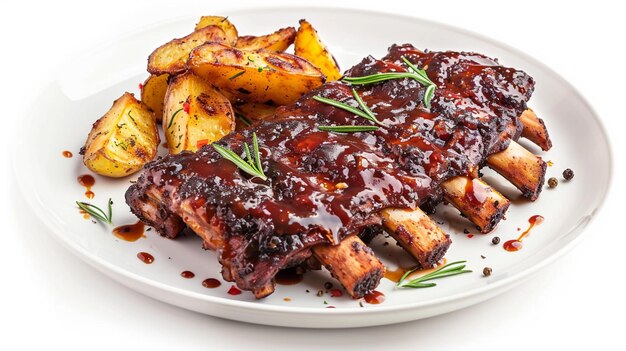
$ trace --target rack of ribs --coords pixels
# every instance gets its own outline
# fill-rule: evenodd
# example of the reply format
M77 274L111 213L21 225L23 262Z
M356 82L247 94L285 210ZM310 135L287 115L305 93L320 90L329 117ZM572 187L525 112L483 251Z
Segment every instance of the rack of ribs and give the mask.
M409 77L356 87L340 81L327 83L301 97L295 104L279 108L274 115L241 131L229 134L217 143L245 157L244 142L251 143L253 133L257 134L263 169L268 181L247 175L208 145L194 153L188 152L166 156L147 165L142 175L126 192L126 200L134 214L167 238L174 238L187 226L202 238L206 249L217 250L224 280L235 282L239 288L252 291L258 299L274 292L274 277L280 270L296 266L311 268L325 266L353 297L361 297L378 285L386 269L367 244L375 235L386 231L424 268L430 268L441 259L451 243L450 238L423 211L430 212L441 200L452 204L484 233L492 231L505 213L511 202L479 178L481 168L487 165L509 180L530 200L535 200L542 189L546 164L515 141L522 135L546 150L551 145L544 123L526 105L535 87L533 79L522 71L501 66L497 61L480 54L461 52L423 52L410 45L393 45L383 59L367 57L344 74L354 77L387 72L403 72L409 70L402 57L424 70L437 87L429 109L424 106L425 87ZM351 92L353 87L384 126L373 132L339 133L318 130L319 125L368 125L372 122L346 111L313 99L316 95L358 106Z

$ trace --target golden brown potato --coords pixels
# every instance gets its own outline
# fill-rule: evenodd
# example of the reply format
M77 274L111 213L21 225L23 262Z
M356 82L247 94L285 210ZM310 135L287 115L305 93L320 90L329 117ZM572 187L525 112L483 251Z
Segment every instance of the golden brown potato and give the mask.
M243 36L238 38L235 47L244 50L258 50L263 49L276 52L284 52L294 41L296 34L296 30L292 27L288 27L280 29L273 33L261 36Z
M211 25L200 29L182 38L175 39L161 46L151 53L148 60L148 72L156 75L160 75L166 73L172 75L186 71L186 63L190 52L196 47L207 42L212 42L227 43L227 37L223 30L219 27Z
M244 102L234 106L235 111L242 116L251 122L262 120L274 114L278 107L276 106L259 103L249 102Z
M316 67L320 69L323 74L327 77L328 81L333 81L338 79L342 76L338 65L334 57L330 53L327 48L321 41L317 32L307 20L300 20L300 26L295 38L295 54L309 61Z
M280 105L285 105L295 102L300 96L324 83L325 77L319 70L307 61L294 55L283 53L274 53L266 51L250 51L233 48L217 43L206 43L193 50L188 61L188 67L196 74L210 81L216 86L231 93L241 100Z
M230 102L216 89L203 79L189 72L173 78L168 87L165 100L163 123L162 124L170 153L175 154L185 150L195 151L204 146L220 139L225 135L233 131L235 127L234 114Z
M238 32L235 26L229 21L227 17L217 16L202 16L199 21L196 25L195 30L197 30L211 25L220 27L224 32L226 36L226 44L231 45L235 45L238 39Z
M167 82L169 75L167 74L160 75L151 75L143 84L141 91L141 101L145 103L154 113L157 122L161 122L163 115L163 109L165 96L168 86Z
M155 157L160 140L153 112L143 103L135 99L131 93L126 93L116 100L110 110L102 117L95 122L89 134L83 150L83 162L89 169L98 174L111 177L123 177L131 174L141 169L144 165Z

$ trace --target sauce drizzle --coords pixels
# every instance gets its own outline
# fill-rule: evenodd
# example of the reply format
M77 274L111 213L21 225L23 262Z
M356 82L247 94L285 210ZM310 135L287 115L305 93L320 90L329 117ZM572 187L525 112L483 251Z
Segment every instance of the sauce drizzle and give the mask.
M140 260L146 264L150 264L154 262L154 258L151 254L144 252L139 252L137 255L137 256Z
M535 215L529 218L529 222L530 224L527 230L522 233L518 238L506 241L503 245L503 247L506 251L513 252L521 250L523 248L522 241L526 237L535 226L540 224L544 221L544 217L540 215Z
M81 175L77 177L78 182L80 185L85 187L86 189L85 196L89 199L93 199L95 195L93 191L91 189L92 187L95 183L95 178L88 174L84 174L86 175Z
M71 158L73 157L73 153L70 151L66 150L62 152L62 155L66 158Z
M113 229L113 234L118 238L128 242L132 242L136 241L140 238L145 237L144 232L144 228L145 226L143 222L139 221L135 224L125 225L119 226Z

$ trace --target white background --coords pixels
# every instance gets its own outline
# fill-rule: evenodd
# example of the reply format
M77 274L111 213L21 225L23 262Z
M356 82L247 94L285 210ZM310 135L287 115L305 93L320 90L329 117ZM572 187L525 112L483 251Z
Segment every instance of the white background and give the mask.
M610 134L616 163L612 190L600 214L588 228L586 239L571 252L523 285L484 303L435 318L391 326L344 330L311 330L268 327L222 320L173 307L140 295L103 276L61 247L30 211L16 188L9 160L13 147L14 122L18 121L43 85L55 77L55 71L64 60L106 40L141 26L181 15L228 14L228 9L255 6L291 4L287 1L228 2L200 1L184 6L181 1L105 1L90 3L86 1L5 2L0 13L2 92L0 173L2 238L0 248L0 350L61 347L66 350L142 349L149 350L246 349L399 349L444 350L448 349L513 350L568 348L614 349L623 347L623 316L626 311L625 275L621 258L626 245L623 221L624 161L626 115L623 107L626 92L624 11L603 1L553 3L548 1L486 2L470 1L344 2L341 7L356 7L408 14L450 24L481 33L525 51L559 72L585 95L600 115ZM338 1L318 1L314 4L336 6Z

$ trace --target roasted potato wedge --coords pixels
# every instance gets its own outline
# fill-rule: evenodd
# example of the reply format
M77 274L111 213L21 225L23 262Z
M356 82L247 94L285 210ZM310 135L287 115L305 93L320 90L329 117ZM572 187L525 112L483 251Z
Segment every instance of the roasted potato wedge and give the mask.
M244 50L258 50L263 49L275 52L284 52L290 45L294 43L296 32L295 28L290 27L280 29L273 33L261 36L243 36L238 38L235 47Z
M233 48L217 43L206 43L194 49L190 55L188 66L193 72L211 82L216 86L246 101L283 105L292 103L305 93L323 84L326 77L315 67L307 61L294 55L283 53L274 53L266 51L250 51Z
M227 37L223 30L217 26L211 25L206 27L201 28L182 38L175 39L161 46L152 52L148 60L148 72L155 75L168 74L172 75L186 71L186 63L189 57L190 52L196 47L207 42L212 42L227 43Z
M229 21L227 17L217 16L202 16L199 21L196 25L195 29L196 31L202 28L213 25L218 27L222 29L226 36L226 43L229 45L235 45L238 39L238 32L235 26Z
M225 135L233 131L235 127L234 114L230 103L219 91L206 81L190 72L172 78L166 93L164 109L163 128L170 153L175 154L185 150L195 151L204 145L209 144L220 139Z
M326 76L328 81L333 81L338 79L342 76L337 62L327 48L321 41L317 32L307 20L300 20L300 26L295 38L295 54L309 61L316 67Z
M259 103L249 102L245 102L234 105L234 108L237 114L238 114L247 120L253 122L264 119L274 114L278 107L276 106Z
M116 100L110 110L93 124L84 147L81 151L84 163L89 169L98 174L111 177L123 177L131 174L141 169L144 165L155 157L160 140L154 115L152 111L143 103L135 99L131 93L126 93Z
M141 101L145 103L154 113L157 122L161 122L163 115L163 110L165 95L167 90L169 74L163 74L161 75L151 75L143 84L141 91Z

